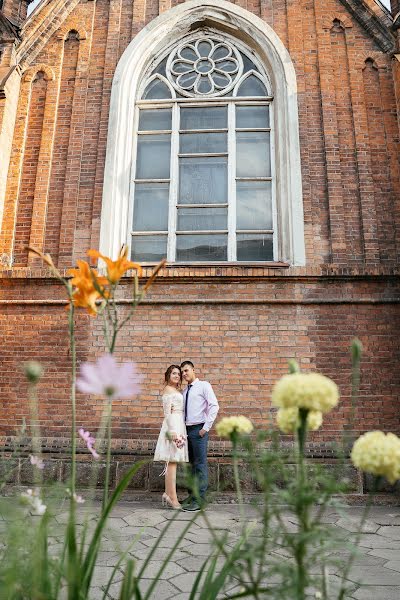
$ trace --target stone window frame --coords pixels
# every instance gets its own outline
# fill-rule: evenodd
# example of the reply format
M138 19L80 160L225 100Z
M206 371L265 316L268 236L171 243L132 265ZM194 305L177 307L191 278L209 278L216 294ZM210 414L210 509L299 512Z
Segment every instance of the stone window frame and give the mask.
M305 265L304 225L296 76L290 55L272 28L255 15L225 0L189 0L162 14L145 27L131 42L121 58L115 73L112 87L104 180L100 238L100 251L112 257L116 256L122 244L127 242L128 221L130 206L130 190L131 168L134 155L135 100L142 79L150 64L162 51L166 44L176 43L196 28L209 27L217 31L226 32L254 51L259 57L270 77L276 108L274 112L275 145L277 236L277 249L274 260L296 266Z

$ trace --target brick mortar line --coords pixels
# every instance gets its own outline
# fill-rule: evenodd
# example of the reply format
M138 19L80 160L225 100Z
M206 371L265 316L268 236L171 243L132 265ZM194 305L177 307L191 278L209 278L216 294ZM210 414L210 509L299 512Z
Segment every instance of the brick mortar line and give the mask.
M251 305L265 305L272 304L295 305L345 304L370 304L374 305L379 304L400 304L400 298L383 298L379 299L369 298L334 298L328 299L324 298L306 299L237 299L233 298L219 299L213 299L196 298L192 299L164 299L144 300L140 302L140 305L222 305L238 304ZM68 305L68 300L50 300L11 299L7 300L0 300L0 305L10 305L12 306L25 305L51 306ZM132 305L133 299L117 299L115 304L122 305Z

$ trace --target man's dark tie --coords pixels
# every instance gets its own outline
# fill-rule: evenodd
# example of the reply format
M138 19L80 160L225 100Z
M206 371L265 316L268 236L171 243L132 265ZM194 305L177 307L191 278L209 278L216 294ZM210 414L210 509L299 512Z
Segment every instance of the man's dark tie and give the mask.
M188 387L185 400L185 423L187 419L187 409L189 393L192 386L192 384L189 384Z

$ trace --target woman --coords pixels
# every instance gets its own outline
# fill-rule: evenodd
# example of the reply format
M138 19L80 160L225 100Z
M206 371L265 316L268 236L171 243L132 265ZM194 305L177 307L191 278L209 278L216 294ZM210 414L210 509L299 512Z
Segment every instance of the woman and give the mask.
M186 438L186 429L183 414L183 397L180 391L182 381L180 367L176 365L170 365L165 373L165 386L162 397L164 413L164 419L156 447L154 461L162 461L166 463L165 472L165 491L162 497L162 503L170 506L175 509L180 509L181 507L177 497L176 488L176 479L177 463L188 462L188 448Z

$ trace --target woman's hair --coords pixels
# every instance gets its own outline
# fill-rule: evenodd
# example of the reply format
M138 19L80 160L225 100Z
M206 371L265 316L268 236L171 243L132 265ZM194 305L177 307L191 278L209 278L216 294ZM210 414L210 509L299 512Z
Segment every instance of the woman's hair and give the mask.
M167 369L165 373L165 383L167 383L168 385L170 378L171 374L174 369L178 369L178 372L179 370L181 381L182 379L180 368L178 365L172 364Z

